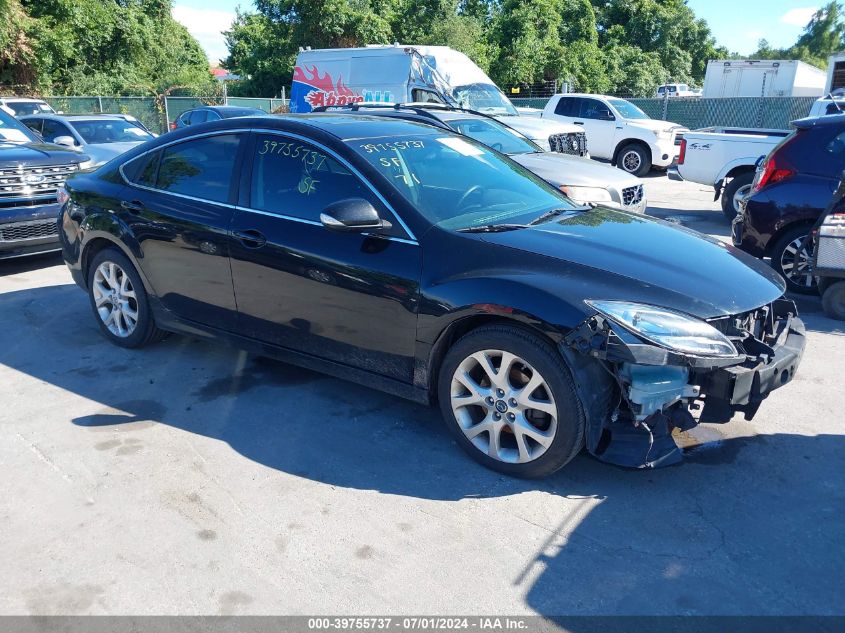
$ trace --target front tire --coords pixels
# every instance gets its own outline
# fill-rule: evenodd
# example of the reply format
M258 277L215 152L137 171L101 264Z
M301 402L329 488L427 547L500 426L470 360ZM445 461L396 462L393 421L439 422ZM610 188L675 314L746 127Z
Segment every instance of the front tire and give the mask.
M633 143L625 146L618 152L616 164L619 168L633 175L640 177L644 176L651 170L651 158L649 152L641 145Z
M585 415L573 384L571 371L560 354L549 344L529 331L516 327L496 325L482 327L463 336L448 352L440 369L438 384L438 398L443 417L458 443L472 458L491 469L516 477L535 478L548 476L570 462L584 445Z
M812 252L812 245L805 240L810 230L810 226L799 226L788 230L778 239L771 252L771 265L785 280L789 291L801 294L815 294L817 290L817 279L811 274Z
M747 172L736 176L725 186L721 198L721 205L723 213L730 222L735 218L739 211L739 201L750 192L754 176L754 172Z
M139 275L129 259L116 248L109 247L98 252L89 266L87 284L90 303L100 329L104 336L118 346L129 348L139 348L162 339L166 336L166 332L156 327L147 295Z

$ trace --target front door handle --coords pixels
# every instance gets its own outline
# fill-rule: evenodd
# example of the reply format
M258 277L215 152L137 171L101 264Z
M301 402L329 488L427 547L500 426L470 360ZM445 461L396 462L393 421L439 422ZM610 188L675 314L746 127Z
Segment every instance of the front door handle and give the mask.
M256 249L264 246L267 241L265 236L260 232L256 230L248 230L244 231L236 231L232 234L248 248Z
M574 121L574 124L577 125L584 125L584 122L582 121Z
M131 201L121 201L120 206L124 209L134 214L138 214L144 211L144 206L141 202L137 200Z

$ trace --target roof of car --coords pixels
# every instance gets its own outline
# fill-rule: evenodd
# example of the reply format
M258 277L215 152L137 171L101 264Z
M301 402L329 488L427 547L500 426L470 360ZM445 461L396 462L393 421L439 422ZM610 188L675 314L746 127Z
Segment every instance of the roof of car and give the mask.
M296 132L304 126L321 131L343 141L368 138L391 137L406 135L418 136L423 135L432 136L446 132L434 126L398 118L388 120L384 117L341 113L303 113L295 114L253 116L234 118L188 126L159 137L165 141L180 136L189 137L200 131L209 131L243 128L260 128Z
M792 125L799 129L808 129L814 127L818 127L845 124L845 113L840 114L834 114L804 118L793 121Z
M249 110L260 111L260 109L249 106L218 105L206 105L191 109L194 110L212 110L221 112L232 111L242 111Z
M34 118L38 118L63 121L71 120L78 121L88 120L92 121L99 120L123 120L122 117L109 114L60 114L48 113L40 113L22 116L19 118L22 120Z
M0 100L5 101L41 103L46 103L43 99L26 97L6 96L1 96Z

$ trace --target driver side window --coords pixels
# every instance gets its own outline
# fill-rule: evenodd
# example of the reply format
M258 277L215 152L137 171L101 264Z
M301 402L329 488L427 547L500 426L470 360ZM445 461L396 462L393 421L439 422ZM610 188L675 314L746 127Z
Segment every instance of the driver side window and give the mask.
M386 233L399 237L406 237L393 216L361 180L338 161L316 146L292 138L271 134L257 134L253 154L252 180L250 190L250 208L319 224L321 212L331 203L350 198L361 198L367 200L378 210L381 217L390 221L394 226Z
M596 120L613 120L614 118L609 108L603 103L595 99L582 99L581 117Z

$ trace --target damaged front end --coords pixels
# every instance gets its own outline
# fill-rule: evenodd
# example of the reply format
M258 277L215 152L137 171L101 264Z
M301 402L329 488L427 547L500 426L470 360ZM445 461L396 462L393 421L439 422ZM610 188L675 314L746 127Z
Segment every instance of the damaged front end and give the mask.
M749 421L770 392L793 379L805 347L804 327L793 302L783 298L749 312L702 321L661 308L616 302L589 302L598 312L570 332L561 347L582 380L576 380L587 418L586 448L600 460L627 467L654 468L679 462L684 456L672 437L672 429L689 430L701 422L726 423L739 411Z

